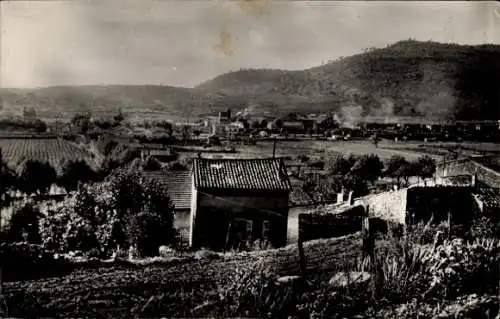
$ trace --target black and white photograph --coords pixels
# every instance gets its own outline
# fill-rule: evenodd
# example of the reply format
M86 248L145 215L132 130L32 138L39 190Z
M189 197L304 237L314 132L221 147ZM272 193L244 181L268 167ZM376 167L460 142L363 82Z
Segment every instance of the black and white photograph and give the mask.
M500 1L490 1L106 0L3 0L0 9L0 318L440 318L500 319Z

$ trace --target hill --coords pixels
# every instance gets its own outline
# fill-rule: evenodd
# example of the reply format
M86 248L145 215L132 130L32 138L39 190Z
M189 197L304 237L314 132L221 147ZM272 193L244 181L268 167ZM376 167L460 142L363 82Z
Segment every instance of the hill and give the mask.
M438 120L455 119L499 119L500 95L500 45L487 45L473 46L406 40L383 48L367 50L363 53L329 62L320 66L304 70L296 71L261 69L246 69L221 75L196 87L207 92L218 92L230 95L250 97L257 101L287 101L289 108L340 111L346 115L358 117L365 115L386 117L397 116L426 117Z
M178 121L185 121L188 114L194 115L222 110L229 106L233 108L241 108L241 101L232 97L227 97L222 94L212 94L193 89L167 86L146 85L142 86L112 85L108 86L64 86L30 89L20 89L0 88L1 108L0 115L21 115L24 107L34 108L38 116L45 119L70 118L76 113L89 112L95 115L108 116L117 112L121 106L122 111L128 118L141 120L162 117Z
M235 110L244 109L249 115L278 115L288 112L319 112L332 111L343 115L344 121L367 115L387 118L399 116L440 120L447 119L499 119L500 95L500 45L469 46L407 40L382 48L367 50L363 53L339 59L310 69L293 71L265 69L249 69L226 73L192 88L152 85L129 86L123 85L95 86L62 86L32 89L18 89L0 88L0 116L21 115L24 108L33 108L41 119L70 118L76 113L89 111L96 115L108 116L117 112L118 108L131 120L158 119L170 119L176 121L185 121L192 116L217 112L229 107Z

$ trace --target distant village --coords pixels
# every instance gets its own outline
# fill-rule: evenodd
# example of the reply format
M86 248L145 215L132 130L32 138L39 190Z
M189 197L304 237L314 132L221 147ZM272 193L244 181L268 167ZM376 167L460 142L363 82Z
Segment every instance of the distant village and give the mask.
M335 113L309 114L290 113L280 117L265 116L252 116L237 111L234 115L229 109L216 115L204 117L195 122L187 123L175 123L175 127L189 127L193 135L197 137L207 137L211 135L216 135L223 138L232 139L244 136L267 138L265 137L312 136L335 140L344 140L375 137L398 140L454 141L474 140L481 141L498 141L500 137L500 120L482 121L459 121L449 122L419 121L411 118L397 117L388 118L378 117L363 117L356 121L343 119Z

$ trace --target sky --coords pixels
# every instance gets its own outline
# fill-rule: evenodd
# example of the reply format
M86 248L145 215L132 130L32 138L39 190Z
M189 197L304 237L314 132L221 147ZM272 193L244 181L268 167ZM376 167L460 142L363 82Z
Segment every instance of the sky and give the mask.
M84 1L53 1L0 1L0 86L5 87L40 87L60 85L148 84L191 87L225 72L246 68L302 69L315 66L327 61L359 53L365 48L380 47L405 39L427 40L465 44L500 43L500 9L500 4L493 2L361 2L284 1L258 0L241 2L216 0L192 1L108 0Z

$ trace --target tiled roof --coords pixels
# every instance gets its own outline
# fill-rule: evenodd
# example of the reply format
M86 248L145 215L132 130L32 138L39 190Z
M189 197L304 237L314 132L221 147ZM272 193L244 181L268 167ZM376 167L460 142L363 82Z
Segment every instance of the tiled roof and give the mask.
M444 177L443 180L443 184L453 186L466 186L471 185L472 181L472 176L470 175L458 175L456 176L452 176Z
M298 185L293 185L289 197L289 205L292 207L306 206L310 206L315 204L315 202L309 194L304 190L302 186Z
M282 160L278 159L217 159L195 158L193 162L194 180L196 188L209 188L251 190L290 190L291 186Z
M166 186L172 202L176 209L189 209L191 206L191 175L189 170L161 170L159 171L144 171L143 174L146 177L152 178L158 182Z
M480 188L479 186L476 196L479 200L483 202L486 207L497 210L500 209L500 189L496 188L497 189L485 186L481 186Z

